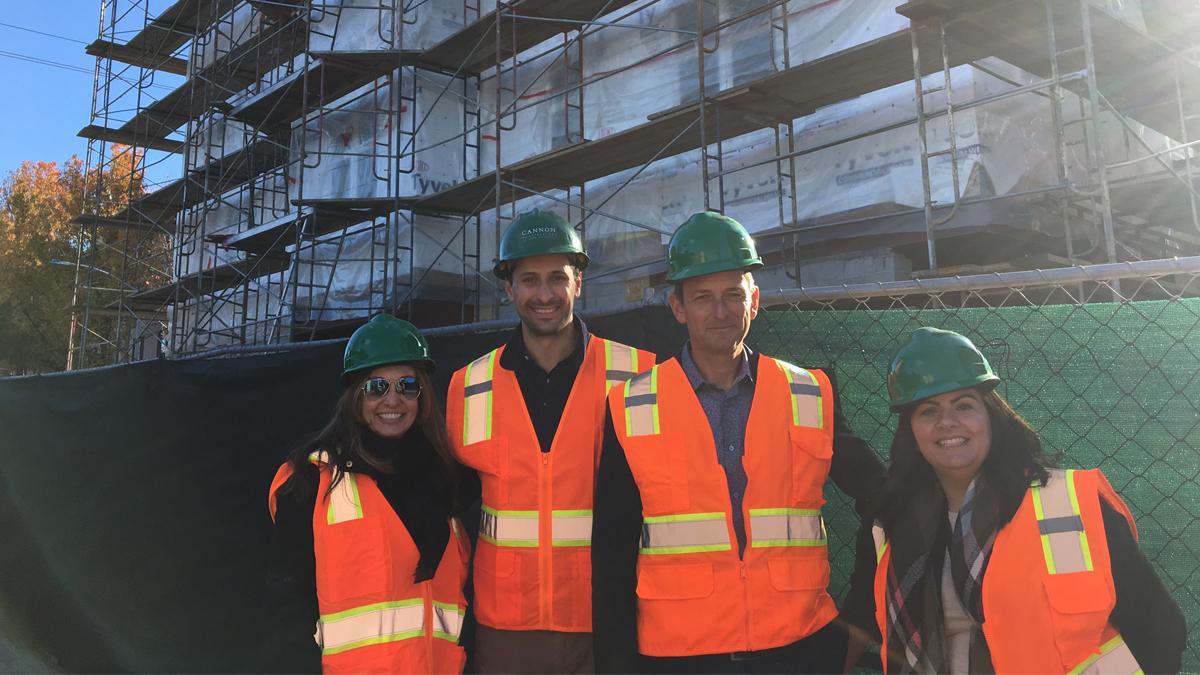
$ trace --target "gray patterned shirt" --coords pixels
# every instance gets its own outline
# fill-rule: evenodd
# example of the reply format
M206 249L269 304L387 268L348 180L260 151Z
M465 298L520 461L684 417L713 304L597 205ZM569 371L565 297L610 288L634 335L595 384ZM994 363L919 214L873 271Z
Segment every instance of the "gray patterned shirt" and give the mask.
M718 461L725 471L732 508L732 516L739 547L739 557L744 551L746 539L742 505L747 485L747 476L742 462L746 429L754 391L754 379L750 370L751 353L748 347L744 348L739 371L735 376L733 384L728 390L723 390L705 381L691 355L689 342L682 351L679 359L683 370L695 392L709 423L715 444Z

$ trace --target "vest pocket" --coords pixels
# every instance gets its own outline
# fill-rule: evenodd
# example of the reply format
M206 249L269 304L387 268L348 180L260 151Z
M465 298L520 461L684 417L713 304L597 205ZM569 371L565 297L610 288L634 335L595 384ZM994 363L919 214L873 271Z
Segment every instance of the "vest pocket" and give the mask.
M1115 602L1115 592L1098 571L1045 575L1043 582L1054 630L1054 641L1058 649L1064 669L1070 670L1090 655L1092 651L1100 645L1102 632L1108 624L1108 619Z
M475 564L477 573L496 578L508 578L513 575L516 563L514 552L499 546L487 544L477 547L475 554Z
M1099 572L1091 571L1049 575L1043 577L1043 583L1050 606L1057 612L1068 614L1078 614L1096 612L1110 612L1114 604L1114 593Z
M832 444L821 430L793 427L789 427L789 439L791 448L793 497L805 503L820 503L823 489L828 474L832 456Z
M507 437L496 437L489 440L463 447L457 456L461 463L474 469L479 472L486 500L496 504L505 504L508 500L508 481L504 479L508 473L509 454Z
M656 514L685 511L689 503L687 442L682 434L671 432L664 432L656 435L625 438L623 444L629 464L647 513ZM709 433L706 425L704 433Z
M664 564L644 565L639 568L636 593L639 598L650 600L678 600L704 598L712 595L714 588L714 575L711 563L689 563L687 564Z
M829 565L825 557L808 556L804 557L788 557L772 558L767 560L767 565L772 586L777 590L784 591L804 591L823 590L828 587L830 575Z

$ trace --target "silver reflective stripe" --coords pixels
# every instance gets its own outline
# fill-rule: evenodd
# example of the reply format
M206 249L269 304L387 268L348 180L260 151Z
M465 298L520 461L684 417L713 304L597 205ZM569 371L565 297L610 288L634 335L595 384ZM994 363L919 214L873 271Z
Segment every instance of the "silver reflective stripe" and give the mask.
M1141 675L1143 671L1121 636L1119 634L1100 647L1099 653L1093 655L1070 671L1070 675Z
M1074 470L1056 470L1051 472L1050 479L1044 487L1035 485L1030 488L1031 497L1039 530L1043 553L1048 573L1057 574L1080 572L1093 570L1087 536L1082 520L1074 484Z
M496 546L519 547L534 547L538 545L539 532L537 511L503 511L494 509L484 504L482 508L479 533L482 539Z
M350 472L343 472L340 479L328 496L327 525L333 525L363 518L363 513L356 475Z
M591 542L592 520L592 510L557 510L552 512L551 530L552 534L552 545L558 547L589 546Z
M462 609L456 605L434 601L434 620L433 637L444 639L457 643L462 628L463 618Z
M823 546L827 544L826 533L819 509L779 508L750 509L751 547L802 546Z
M872 535L876 557L877 564L881 561L886 550L887 546L886 534L882 526L877 522L872 525Z
M820 385L816 377L807 370L782 361L778 361L783 369L789 385L793 420L792 425L806 427L823 428L823 401Z
M727 550L731 549L728 527L725 513L713 512L649 517L644 518L640 554L659 554L688 553Z
M334 654L365 646L419 637L424 634L424 607L422 598L373 604L319 617L316 639L325 655Z
M657 381L658 365L627 381L624 390L625 424L626 436L631 437L653 435L659 434L659 410L657 402Z
M493 375L497 351L494 350L467 365L464 373L463 438L463 446L488 440L492 437Z
M631 378L637 374L637 354L634 348L604 339L606 393L614 386Z

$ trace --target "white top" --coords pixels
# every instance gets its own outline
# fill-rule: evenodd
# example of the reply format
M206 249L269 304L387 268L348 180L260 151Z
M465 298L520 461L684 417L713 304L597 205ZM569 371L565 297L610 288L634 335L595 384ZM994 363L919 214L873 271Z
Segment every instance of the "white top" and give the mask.
M960 600L954 587L949 554L944 557L941 593L942 597L945 640L944 648L947 673L954 674L967 674L969 670L969 655L972 630L975 626L975 622ZM947 511L952 527L957 517L957 512ZM923 668L918 672L931 673Z
M945 555L942 577L942 595L944 618L946 664L950 673L967 673L969 668L969 652L972 632L976 623L960 600L954 585L951 568L950 555ZM947 512L952 528L957 516L957 512Z

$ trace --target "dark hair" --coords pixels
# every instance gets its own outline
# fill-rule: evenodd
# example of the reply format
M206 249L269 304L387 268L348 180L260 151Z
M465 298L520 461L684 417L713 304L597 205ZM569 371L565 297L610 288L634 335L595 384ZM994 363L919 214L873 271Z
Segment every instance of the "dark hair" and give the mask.
M1037 434L1021 416L993 389L986 392L977 390L988 413L991 431L991 445L981 469L999 500L1000 526L1006 524L1016 513L1031 482L1045 483L1049 476L1047 469L1055 466L1055 458L1046 455ZM876 502L876 516L889 532L901 512L937 479L933 470L921 454L912 431L911 416L919 401L902 408L890 450L890 462L886 479Z
M518 258L510 261L504 261L499 264L498 275L500 279L511 283L516 266L522 258ZM575 253L562 253L568 257L568 263L575 271L576 275L581 275L587 266L583 257Z
M349 462L362 462L382 473L393 473L404 468L398 465L403 458L377 456L369 452L363 440L364 433L370 433L362 415L363 385L373 369L369 368L350 375L336 404L334 414L325 427L291 453L287 460L296 474L307 464L310 453L321 451L328 453L333 473L330 489L340 481ZM418 400L418 411L414 426L420 429L435 455L434 468L440 475L442 484L448 486L446 509L458 508L455 503L457 478L456 463L451 453L443 413L434 393L432 383L424 365L413 362L413 368L423 391ZM293 488L290 480L280 489L281 493Z

